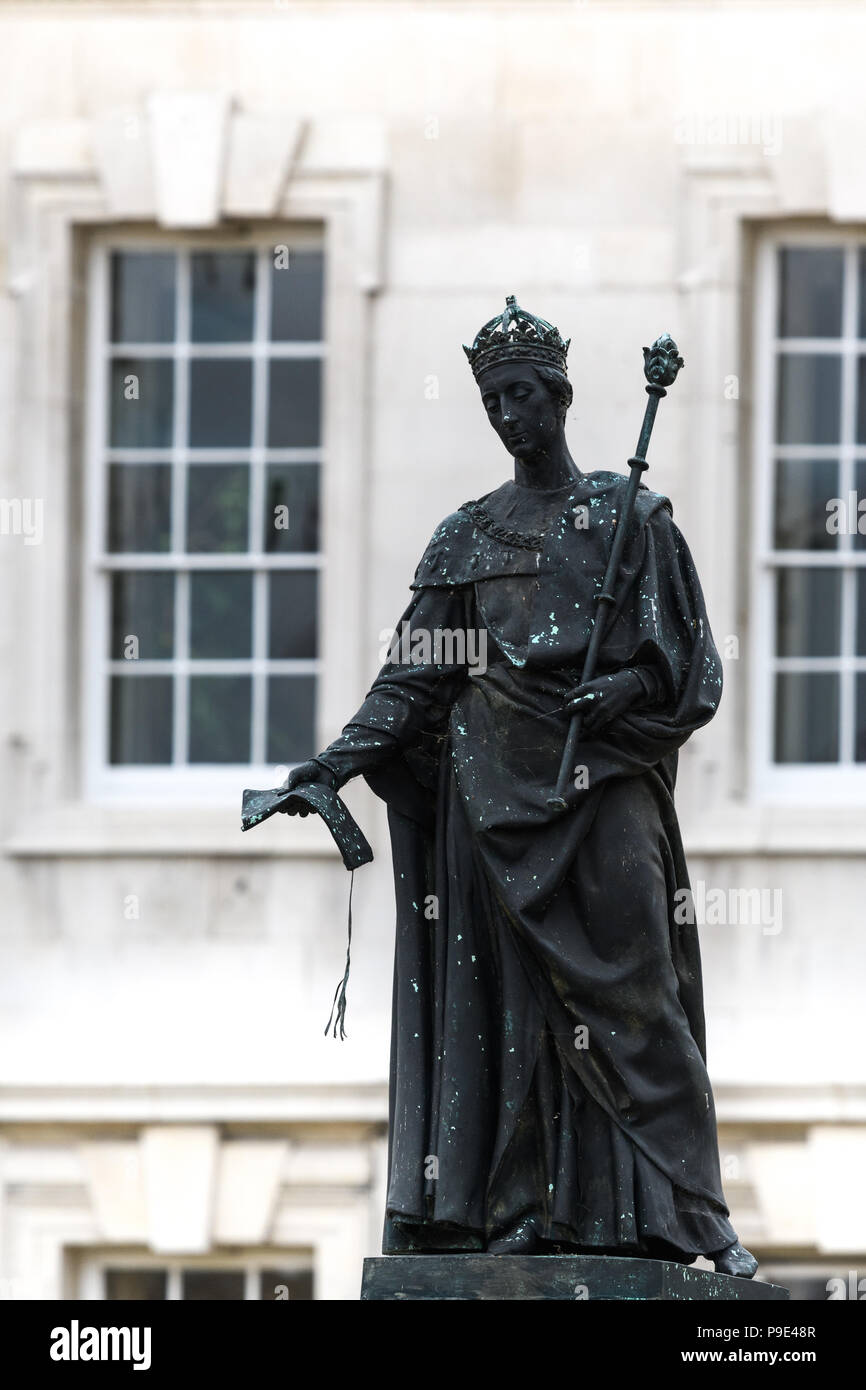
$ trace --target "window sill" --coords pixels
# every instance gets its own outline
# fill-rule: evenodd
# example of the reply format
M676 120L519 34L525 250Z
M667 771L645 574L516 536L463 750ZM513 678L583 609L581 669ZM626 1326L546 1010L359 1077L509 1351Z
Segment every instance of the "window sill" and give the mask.
M203 857L322 858L339 860L339 853L327 829L318 817L274 817L246 834L240 831L238 808L170 808L114 806L72 803L31 815L2 846L2 852L11 858L98 857ZM691 816L683 825L685 851L691 856L798 855L842 857L866 854L866 808L824 807L811 808L731 805L702 816Z
M11 858L96 857L174 857L207 856L328 858L339 860L339 853L325 825L316 816L288 818L278 815L245 834L240 829L239 808L140 808L71 803L38 813L21 824L1 848Z
M731 855L814 856L842 857L866 854L866 807L855 807L816 805L808 807L732 804L701 816L693 816L683 828L684 848L690 856L718 857Z

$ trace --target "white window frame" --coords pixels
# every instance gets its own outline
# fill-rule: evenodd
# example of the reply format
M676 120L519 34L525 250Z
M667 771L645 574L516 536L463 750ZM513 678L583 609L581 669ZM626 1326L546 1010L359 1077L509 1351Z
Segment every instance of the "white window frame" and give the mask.
M319 656L314 659L275 660L268 658L265 593L269 571L324 569L324 552L266 553L260 547L266 463L319 463L324 503L326 458L323 436L318 447L273 449L266 446L266 384L269 361L282 358L327 359L327 342L274 342L269 339L270 289L269 261L276 245L322 249L326 257L325 284L328 277L326 240L321 229L287 224L278 230L193 235L154 231L142 234L117 228L93 237L89 250L87 336L88 340L85 433L85 535L83 700L85 713L85 794L88 801L106 804L236 804L242 786L270 785L284 772L265 759L267 678L274 674L316 675L318 707L322 682L322 580L319 584ZM188 729L188 675L251 674L253 749L249 762L234 764L111 765L110 760L110 676L128 665L106 655L112 571L145 570L167 569L179 576L175 613L174 656L171 662L137 662L140 673L169 674L174 678L173 747L185 754ZM194 450L200 462L244 462L250 466L249 550L233 554L190 554L184 551L188 449L185 442L190 357L253 358L253 411L251 448ZM171 344L109 343L110 257L114 250L169 251L177 256L176 332ZM172 467L172 550L156 555L109 553L104 548L109 458L171 463ZM112 450L108 443L108 363L113 356L169 357L176 359L172 447L164 449ZM258 254L253 339L245 343L190 343L190 256L196 250L252 250ZM250 659L189 661L185 592L191 571L206 569L252 571L254 601L253 654ZM328 373L324 375L322 402L323 431ZM327 335L327 317L323 303L323 334Z
M751 648L752 701L755 723L755 754L752 771L752 797L756 802L792 805L866 805L866 763L853 763L854 733L853 681L841 681L840 697L841 759L838 764L774 763L774 703L775 675L778 670L834 670L866 673L866 657L853 656L855 611L854 569L866 566L866 551L854 551L851 536L841 536L838 551L775 551L773 526L774 458L778 455L840 458L840 497L854 489L854 459L866 459L866 444L857 444L853 436L857 351L866 341L857 337L855 286L857 252L866 248L866 234L828 228L824 229L775 229L762 237L757 250L754 335L756 368L755 377L753 452L753 517L751 581L753 632ZM849 569L842 569L842 651L852 653L830 660L819 658L779 658L774 656L776 620L774 570L791 566L829 566L841 569L840 555ZM842 355L841 408L843 433L837 445L776 446L775 441L776 367L780 348ZM845 258L841 339L778 338L778 252L783 247L842 248Z
M165 1271L167 1275L166 1301L182 1301L182 1275L184 1271L242 1271L244 1275L244 1301L271 1301L258 1298L258 1280L261 1270L277 1267L289 1272L312 1272L314 1300L317 1294L314 1251L273 1249L252 1251L211 1252L206 1255L161 1255L145 1250L138 1252L126 1247L115 1252L103 1250L97 1252L79 1251L77 1269L77 1298L94 1301L106 1301L107 1269L139 1269L151 1271Z

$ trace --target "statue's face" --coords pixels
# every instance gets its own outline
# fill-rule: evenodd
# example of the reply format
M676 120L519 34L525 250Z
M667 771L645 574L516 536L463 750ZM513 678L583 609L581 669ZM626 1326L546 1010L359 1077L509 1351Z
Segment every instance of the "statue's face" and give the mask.
M490 423L497 433L508 451L515 458L530 463L534 456L545 455L561 427L561 415L547 386L537 375L531 363L519 362L500 364L485 371L478 382L482 400Z

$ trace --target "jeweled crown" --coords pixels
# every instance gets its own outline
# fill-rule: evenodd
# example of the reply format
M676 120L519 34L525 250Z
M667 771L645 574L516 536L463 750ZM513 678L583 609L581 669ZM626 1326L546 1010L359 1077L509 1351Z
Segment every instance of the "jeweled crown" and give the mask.
M556 369L566 375L566 358L570 340L563 341L557 327L519 307L514 294L506 298L506 307L502 314L492 319L479 330L471 347L463 347L476 380L484 371L504 361L530 361Z

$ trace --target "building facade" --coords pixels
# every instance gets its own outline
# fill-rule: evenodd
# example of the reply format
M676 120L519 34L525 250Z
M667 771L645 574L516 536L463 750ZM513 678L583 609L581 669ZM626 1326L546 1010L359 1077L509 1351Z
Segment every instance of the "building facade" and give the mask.
M377 855L357 877L347 1042L324 1037L324 1019L344 963L348 878L321 824L278 818L240 837L239 795L325 745L354 711L379 664L423 547L441 517L499 484L509 463L486 425L461 347L511 294L572 337L570 445L580 467L626 469L643 412L641 345L670 330L687 364L657 423L648 482L669 496L696 559L726 674L721 712L681 754L679 800L703 949L709 1044L726 1189L736 1225L768 1275L813 1298L866 1294L866 1082L859 1011L866 952L860 933L866 803L866 197L859 63L866 17L849 5L601 3L173 3L169 0L0 3L0 170L3 690L0 987L0 1280L6 1297L357 1298L362 1256L378 1251L384 1193L393 904L384 807L360 784L345 794Z

